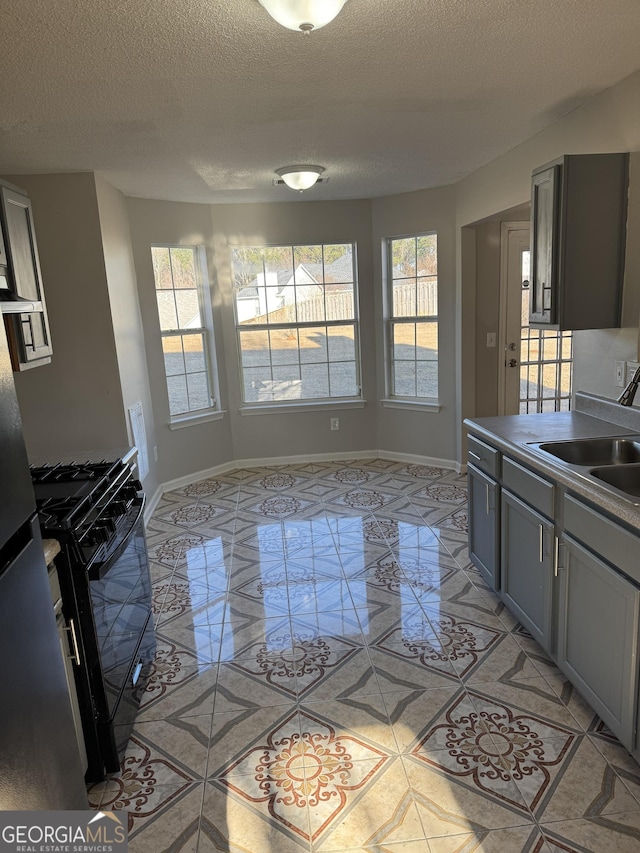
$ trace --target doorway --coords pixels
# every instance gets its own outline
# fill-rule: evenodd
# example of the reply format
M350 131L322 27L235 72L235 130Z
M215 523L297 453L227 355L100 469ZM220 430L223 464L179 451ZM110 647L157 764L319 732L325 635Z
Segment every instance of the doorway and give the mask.
M500 414L524 414L540 412L567 411L571 408L573 353L573 333L550 329L530 329L528 320L530 291L529 282L529 221L502 222L501 231L501 280L500 284L501 302L500 347L504 357L499 359L499 400Z

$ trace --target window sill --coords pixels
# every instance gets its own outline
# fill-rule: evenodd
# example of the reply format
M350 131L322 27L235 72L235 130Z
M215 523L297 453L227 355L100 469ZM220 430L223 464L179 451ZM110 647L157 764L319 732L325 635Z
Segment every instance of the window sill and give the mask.
M383 407L395 409L428 411L438 413L442 408L438 400L428 401L403 399L395 398L385 398L380 401Z
M176 430L204 423L222 420L227 412L223 410L216 410L218 411L207 412L203 414L191 414L179 417L169 422L168 427L172 430Z
M329 409L334 410L364 408L366 401L354 398L346 400L329 400L282 403L251 404L240 407L239 411L242 416L250 416L272 414L280 414L296 412L307 412L320 411L324 409Z

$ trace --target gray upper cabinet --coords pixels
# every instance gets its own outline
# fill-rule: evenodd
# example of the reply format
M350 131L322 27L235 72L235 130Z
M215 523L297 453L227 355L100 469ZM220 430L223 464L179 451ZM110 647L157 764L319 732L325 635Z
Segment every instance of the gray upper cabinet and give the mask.
M620 319L625 247L628 186L628 153L567 155L534 171L532 179L530 324L534 327L570 330L619 327Z
M16 188L2 183L0 187L1 213L7 254L9 287L20 297L39 304L39 310L6 316L7 334L14 370L22 370L50 362L52 353L51 340L30 199Z

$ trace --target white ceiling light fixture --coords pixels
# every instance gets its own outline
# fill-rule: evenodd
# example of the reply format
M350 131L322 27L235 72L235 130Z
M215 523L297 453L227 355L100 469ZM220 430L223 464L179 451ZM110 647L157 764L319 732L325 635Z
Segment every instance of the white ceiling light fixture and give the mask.
M276 170L276 174L280 176L286 185L292 189L301 192L311 187L320 179L320 175L326 170L322 167L313 165L298 165L294 166L283 167Z
M278 23L287 28L296 31L301 31L307 35L313 30L319 29L332 21L341 11L347 0L258 0L261 4Z

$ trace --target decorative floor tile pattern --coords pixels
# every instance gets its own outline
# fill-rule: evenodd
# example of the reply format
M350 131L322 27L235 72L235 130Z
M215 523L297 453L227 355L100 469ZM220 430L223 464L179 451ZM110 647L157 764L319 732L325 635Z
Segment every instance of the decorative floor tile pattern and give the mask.
M640 767L487 586L469 561L466 542L468 520L466 477L435 467L376 460L356 460L237 470L165 493L147 529L159 647L121 770L88 792L93 808L128 810L131 853L537 853L637 853L640 849Z

